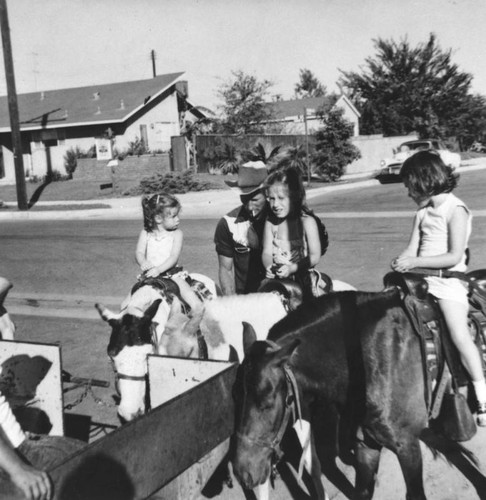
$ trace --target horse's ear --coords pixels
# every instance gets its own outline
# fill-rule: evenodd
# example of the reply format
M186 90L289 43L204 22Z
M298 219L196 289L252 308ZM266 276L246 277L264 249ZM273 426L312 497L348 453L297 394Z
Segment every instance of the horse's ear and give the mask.
M162 299L157 299L147 308L144 314L144 317L149 319L151 321L157 312L160 305L162 301Z
M257 340L256 333L253 327L250 323L244 321L242 322L243 326L243 346L245 355L247 355L253 343Z
M292 341L280 347L274 351L275 353L274 361L280 365L287 361L291 356L296 349L301 343L300 339L293 339Z
M104 321L109 322L113 320L117 320L120 319L120 314L115 314L102 304L98 303L95 303L95 307Z

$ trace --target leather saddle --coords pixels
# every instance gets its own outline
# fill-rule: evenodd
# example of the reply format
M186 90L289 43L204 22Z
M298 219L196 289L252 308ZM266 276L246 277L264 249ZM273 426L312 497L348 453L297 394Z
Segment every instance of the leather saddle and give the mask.
M401 291L404 308L407 313L416 333L420 338L426 390L426 400L429 411L429 418L433 419L438 416L444 394L450 385L449 374L452 379L452 386L459 387L467 385L468 379L466 372L461 362L457 349L453 343L436 299L428 293L428 286L423 276L410 273L389 272L384 278L384 284L385 288L398 287Z

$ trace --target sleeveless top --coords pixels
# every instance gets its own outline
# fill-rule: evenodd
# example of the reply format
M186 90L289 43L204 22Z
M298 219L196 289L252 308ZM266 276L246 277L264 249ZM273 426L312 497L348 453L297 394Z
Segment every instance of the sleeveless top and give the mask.
M466 249L471 232L472 222L472 216L468 208L461 200L451 193L448 193L443 203L439 207L427 206L418 210L417 215L419 221L420 239L418 255L423 257L440 255L448 252L448 221L452 213L456 207L463 207L468 214L466 240ZM456 265L449 269L463 272L467 270L466 261L466 254L465 252L460 262Z
M173 245L175 231L168 231L161 236L162 237L157 236L152 232L147 232L147 243L145 253L145 258L155 266L158 266L168 259L171 253Z
M272 244L272 248L273 262L276 262L278 256L279 257L279 261L287 264L299 262L302 259L307 255L307 247L303 230L303 224L299 224L299 237L291 240L278 238L278 226L272 226L272 233L273 237Z

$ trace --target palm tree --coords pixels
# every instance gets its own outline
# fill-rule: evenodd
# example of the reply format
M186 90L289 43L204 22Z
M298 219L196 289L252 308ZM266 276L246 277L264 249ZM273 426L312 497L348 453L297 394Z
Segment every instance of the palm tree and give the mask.
M273 148L268 155L262 143L258 143L253 149L241 152L242 159L245 161L261 161L267 165L275 159L279 153L281 146L277 146Z

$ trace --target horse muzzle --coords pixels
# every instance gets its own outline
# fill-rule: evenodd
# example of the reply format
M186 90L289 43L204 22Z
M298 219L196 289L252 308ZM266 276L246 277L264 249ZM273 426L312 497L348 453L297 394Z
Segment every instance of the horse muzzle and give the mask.
M252 489L261 484L265 483L269 476L271 471L271 454L266 452L257 457L254 453L246 455L237 451L237 452L233 460L233 471L238 480L245 488Z

